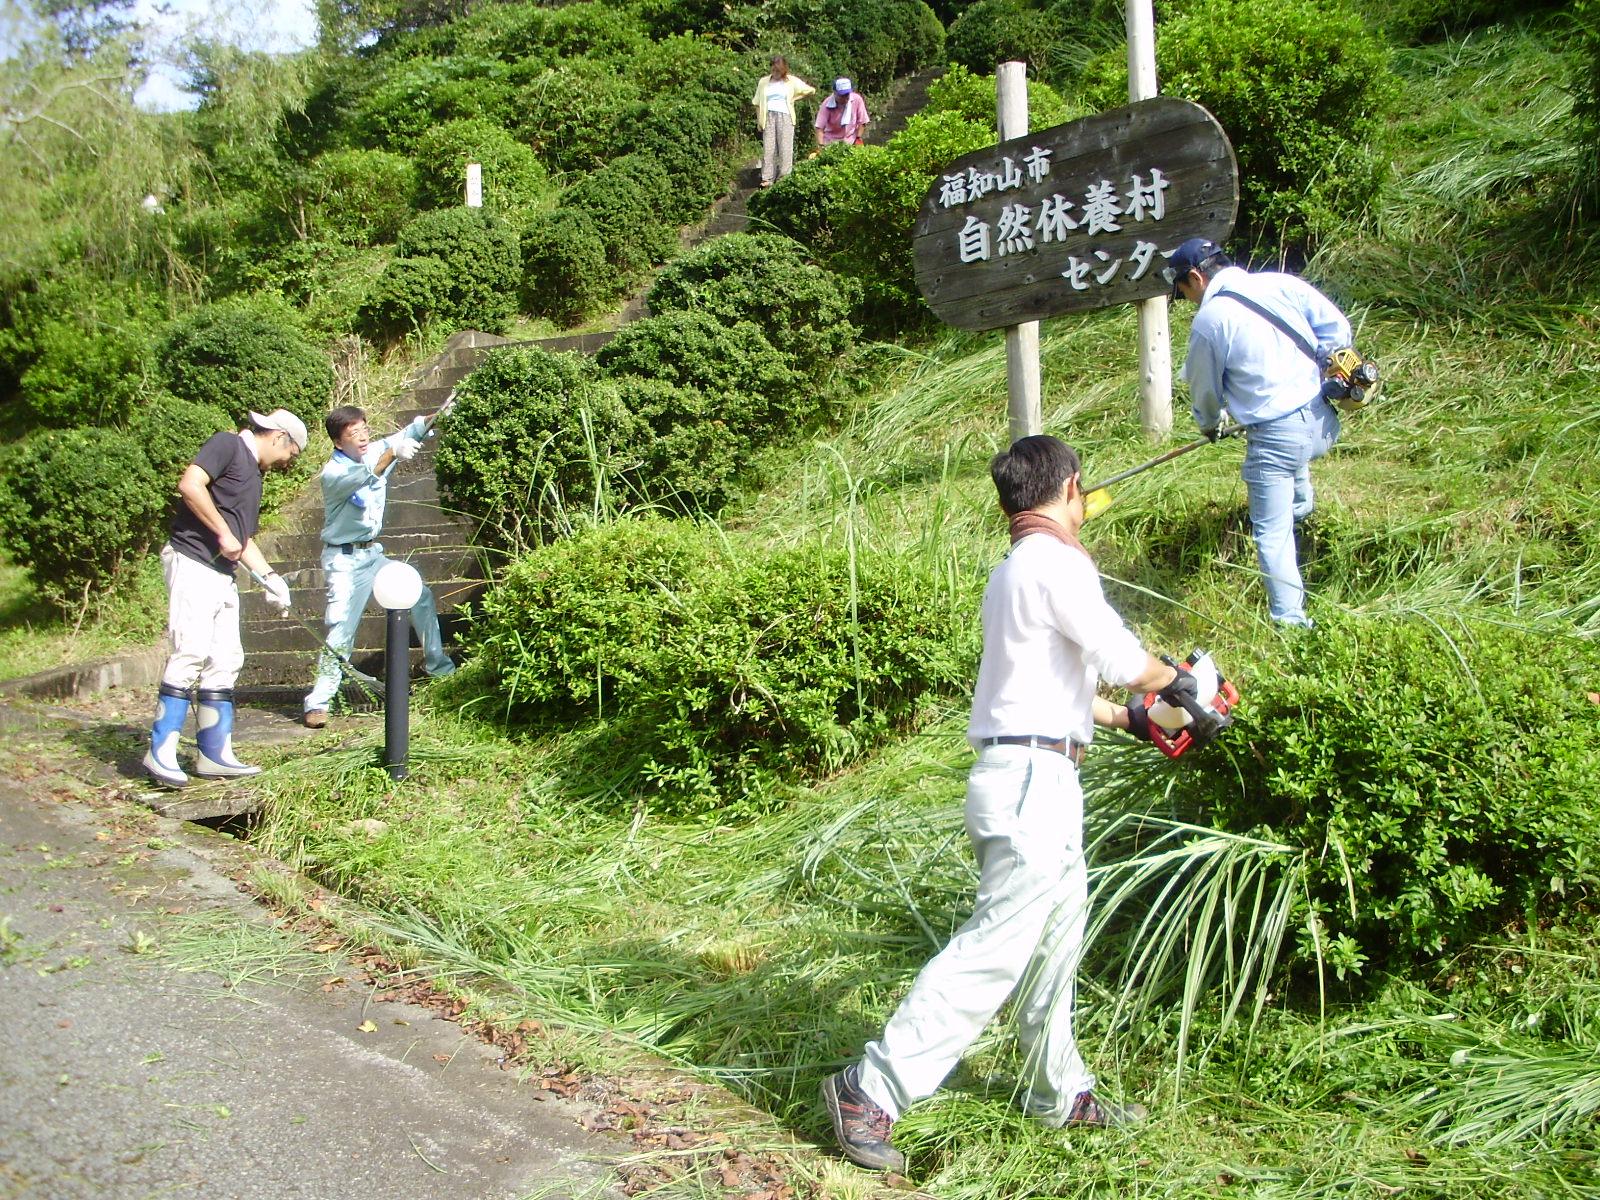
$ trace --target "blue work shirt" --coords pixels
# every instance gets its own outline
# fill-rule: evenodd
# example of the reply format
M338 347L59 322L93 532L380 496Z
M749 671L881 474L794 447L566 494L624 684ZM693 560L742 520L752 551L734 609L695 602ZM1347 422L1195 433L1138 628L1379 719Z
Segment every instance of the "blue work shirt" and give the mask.
M335 545L373 540L381 536L388 483L393 464L380 477L373 469L383 454L404 435L421 440L426 428L426 418L419 416L398 432L384 439L370 443L363 457L358 460L337 449L322 470L320 480L324 503L325 520L321 536L324 544Z
M1322 365L1333 350L1351 345L1351 327L1342 312L1317 289L1296 276L1277 272L1250 273L1238 267L1225 267L1209 279L1191 328L1183 376L1190 390L1192 415L1202 431L1217 428L1224 407L1239 424L1255 425L1296 412L1321 394ZM1303 335L1319 354L1316 364L1279 329L1247 306L1221 296L1222 291L1247 296Z

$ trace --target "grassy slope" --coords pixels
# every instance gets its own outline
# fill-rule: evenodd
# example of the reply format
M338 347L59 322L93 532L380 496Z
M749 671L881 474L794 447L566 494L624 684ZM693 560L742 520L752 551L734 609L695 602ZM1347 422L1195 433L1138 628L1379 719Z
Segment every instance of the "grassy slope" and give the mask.
M262 834L271 849L379 905L441 961L507 981L528 1014L622 1033L731 1084L807 1135L821 1136L815 1081L872 1035L914 971L958 920L972 881L958 813L966 756L955 711L942 725L803 795L786 814L736 829L668 824L604 808L605 751L575 736L519 747L437 715L417 728L415 786L391 789L363 745L292 764L268 777L273 800ZM1557 270L1536 185L1554 157L1548 115L1562 106L1550 36L1521 33L1407 55L1397 185L1373 236L1332 247L1313 268L1352 308L1362 344L1381 358L1390 378L1387 401L1351 421L1339 450L1317 469L1320 511L1307 535L1308 570L1318 605L1372 616L1423 610L1442 620L1463 606L1550 629L1553 643L1596 626L1595 499L1594 291L1583 270ZM1319 1024L1315 1007L1273 998L1252 1047L1228 1036L1174 1078L1176 1018L1113 1027L1100 979L1086 973L1081 1033L1110 1090L1152 1099L1159 1119L1138 1137L1053 1135L1016 1117L1004 1079L1013 1061L1003 1026L990 1031L938 1099L908 1115L897 1132L920 1183L940 1197L1065 1196L1600 1195L1591 1128L1503 1145L1435 1139L1429 1117L1502 1097L1538 1120L1563 1081L1593 1082L1600 981L1593 940L1577 926L1439 964L1439 998L1399 989ZM955 337L921 354L885 350L885 381L849 428L801 452L731 520L782 541L814 536L911 543L959 586L975 589L1004 546L983 466L1003 435L1004 360L996 338ZM1120 488L1113 509L1087 530L1117 602L1153 644L1206 644L1243 679L1270 666L1275 640L1251 566L1235 446L1208 451ZM1132 316L1114 311L1046 328L1046 425L1082 446L1094 476L1148 455L1137 433ZM369 816L389 823L378 837L348 825ZM1202 1047L1214 1013L1193 1019Z

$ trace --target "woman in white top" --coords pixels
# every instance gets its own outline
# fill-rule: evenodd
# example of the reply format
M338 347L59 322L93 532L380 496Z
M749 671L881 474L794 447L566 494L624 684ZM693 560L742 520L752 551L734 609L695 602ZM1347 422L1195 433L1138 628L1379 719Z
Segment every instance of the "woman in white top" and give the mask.
M777 178L781 178L791 173L793 165L793 143L796 118L794 103L796 99L815 94L816 89L798 77L790 74L784 56L776 55L772 57L770 73L761 78L753 98L758 127L763 133L763 155L760 186L767 187Z

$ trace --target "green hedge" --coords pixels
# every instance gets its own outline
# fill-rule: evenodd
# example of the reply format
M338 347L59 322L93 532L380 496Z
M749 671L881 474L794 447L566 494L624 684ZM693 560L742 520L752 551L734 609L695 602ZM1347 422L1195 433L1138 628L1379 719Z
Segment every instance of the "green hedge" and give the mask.
M809 423L817 414L821 398L754 324L745 321L728 324L709 314L697 312L671 312L627 324L595 357L601 369L611 376L629 375L661 380L723 398L723 418L731 434L751 446L769 443Z
M139 441L126 433L105 429L48 430L8 449L0 463L0 542L16 562L27 567L41 594L63 609L80 609L108 588L160 538L176 479L159 479Z
M547 172L536 154L499 125L483 119L450 121L428 130L417 139L413 155L417 170L417 195L422 207L446 208L464 205L466 165L474 161L482 167L483 208L516 221L548 201L554 192Z
M846 765L888 737L917 728L932 700L965 695L972 667L970 620L937 591L926 571L894 557L813 546L774 550L711 526L659 520L625 520L537 551L513 565L483 601L474 660L455 693L484 712L533 729L560 729L584 721L623 756L618 807L631 808L640 796L661 813L743 816L774 806L790 781L815 780Z
M624 284L607 260L606 245L592 218L582 209L563 209L535 215L523 232L521 242L523 278L520 296L523 310L531 315L548 317L564 325L577 324L621 293Z
M1053 57L1066 33L1053 14L1034 7L1021 0L977 0L965 7L949 28L946 46L948 59L980 75L993 75L997 64L1008 61L1021 61L1028 64L1030 74L1050 77Z
M310 166L315 224L325 235L352 245L365 247L393 242L404 222L412 216L416 191L416 170L408 158L381 150L343 149L330 151L318 157Z
M213 405L196 403L167 394L159 394L139 408L128 422L128 433L137 441L164 488L169 491L202 444L214 434L239 428L224 410Z
M376 338L391 340L431 321L454 329L474 328L496 333L506 326L515 312L517 290L521 281L521 255L519 237L511 225L487 210L459 207L431 211L417 216L402 229L396 247L398 257L386 268L362 310L361 323Z
M318 426L329 408L334 376L326 355L307 340L289 320L252 305L225 302L201 308L172 324L157 349L158 380L167 391L184 400L221 409L235 424L243 425L249 412L286 407L313 428Z
M1592 808L1600 789L1600 757L1592 753L1596 707L1587 698L1600 678L1600 647L1474 619L1436 623L1418 617L1319 619L1316 636L1287 642L1272 669L1247 684L1236 730L1207 753L1210 769L1189 771L1179 795L1200 803L1197 819L1235 832L1265 828L1268 836L1303 846L1311 853L1311 893L1333 963L1341 972L1414 969L1414 963L1460 950L1506 921L1565 904L1600 885L1600 832Z
M625 278L637 275L652 264L664 260L675 240L675 230L664 220L662 204L671 185L662 166L651 158L628 154L587 175L563 193L557 209L582 211L591 219L605 247L608 262Z
M810 0L780 0L764 8L768 31L779 27L806 49L805 57L815 77L807 80L822 89L837 75L849 76L860 89L869 92L885 88L894 78L945 62L945 28L931 8L920 0L865 0L847 5L819 5Z
M615 387L597 380L585 359L527 347L497 350L462 383L451 420L443 424L435 461L436 480L450 505L477 521L487 539L512 546L532 545L585 520L586 515L611 506L618 478L637 464L638 422L622 403Z
M857 338L850 316L860 290L852 283L808 262L803 246L788 238L772 234L732 234L713 240L668 266L658 277L646 300L652 314L689 310L707 314L729 324L747 320L759 326L773 347L788 357L792 366L814 381L826 376Z

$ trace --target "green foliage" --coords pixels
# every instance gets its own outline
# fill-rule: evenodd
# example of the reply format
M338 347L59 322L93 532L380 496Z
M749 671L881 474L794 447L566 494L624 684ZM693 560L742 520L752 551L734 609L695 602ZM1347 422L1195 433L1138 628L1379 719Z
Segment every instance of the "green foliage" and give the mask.
M1351 11L1303 0L1261 6L1242 0L1196 0L1166 25L1157 45L1158 69L1164 92L1200 103L1216 116L1232 141L1238 160L1242 193L1239 226L1251 242L1300 242L1361 216L1382 182L1385 168L1383 114L1395 87L1386 48ZM1124 66L1120 96L1127 95ZM1110 75L1101 88L1118 86Z
M706 313L728 324L747 320L759 326L771 344L812 381L820 380L855 341L856 333L849 316L858 294L854 284L808 262L803 246L788 238L770 234L732 234L713 240L662 270L648 296L649 311L658 315L679 310Z
M621 373L610 377L624 406L639 421L644 433L638 451L638 466L627 475L626 494L629 508L641 503L656 504L684 513L715 512L727 501L738 479L749 474L751 447L745 437L735 436L727 421L730 405L727 395L677 385L666 380Z
M730 324L702 311L680 311L654 316L626 325L595 357L602 370L612 376L634 375L664 381L722 398L722 418L732 435L751 445L762 444L804 427L818 415L822 400L755 324L742 321Z
M409 151L428 130L446 121L483 119L498 125L510 125L516 117L518 73L511 65L495 59L473 56L410 59L387 62L370 90L361 95L352 118L353 131L361 143L396 151Z
M171 324L157 349L158 377L162 386L181 399L222 409L234 424L243 424L249 412L286 407L312 428L319 424L328 409L334 378L328 359L285 318L259 306L226 302L202 307Z
M887 737L916 728L930 698L956 695L966 687L970 664L961 649L963 622L921 573L888 555L860 555L811 546L774 551L686 522L627 520L539 550L515 564L484 602L477 664L472 674L488 711L538 730L605 718L605 736L635 751L626 786L664 813L744 816L774 806L786 781L813 779L841 768Z
M976 0L964 8L949 28L946 47L949 60L979 75L993 75L997 64L1008 61L1027 62L1031 74L1050 76L1052 55L1065 32L1051 13L1033 7L1021 0Z
M674 224L690 221L727 185L723 158L738 142L742 110L725 96L702 98L660 98L644 103L625 115L619 128L619 149L630 157L652 159L666 172L668 189L652 197L654 208Z
M398 257L386 268L362 310L361 323L378 338L391 340L431 322L457 329L474 328L495 333L504 328L514 313L516 292L521 279L520 243L513 227L486 210L457 207L422 213L402 228L396 247Z
M474 161L482 166L484 208L514 221L545 203L552 190L546 170L534 152L497 124L482 118L447 122L426 131L417 138L413 154L417 170L417 195L422 206L442 208L463 205L467 164Z
M238 428L223 409L212 405L191 402L162 392L140 407L129 420L127 430L142 448L156 476L168 490L204 442L215 433Z
M92 428L43 432L8 450L0 467L0 542L15 561L27 567L40 591L59 607L84 607L95 591L107 588L157 540L173 483L158 479L138 441L125 433Z
M667 177L658 162L643 156L630 154L588 174L562 194L557 210L580 210L591 219L602 240L608 261L622 276L633 276L666 257L675 238L661 214L669 188Z
M616 474L630 465L638 427L612 386L597 383L585 359L528 348L498 350L460 386L452 419L444 425L434 466L439 486L451 505L476 520L488 537L513 546L533 544L573 521L575 515L607 505Z
M388 344L422 332L437 315L454 311L451 299L456 279L448 265L434 256L392 259L373 283L356 316L357 326L375 340Z
M618 73L613 64L578 59L557 63L536 75L518 93L517 133L550 162L565 171L588 171L618 156L618 129L640 100L643 93L639 80Z
M580 209L563 209L535 215L523 232L521 242L523 278L520 296L523 310L531 315L548 317L564 325L575 325L620 293L620 279L607 261L605 244L590 214Z
M834 251L831 267L858 278L864 286L869 321L880 328L925 320L928 314L915 283L911 238L916 216L925 193L942 168L955 157L994 143L992 128L969 121L952 112L916 116L883 147L867 146L842 159L834 175Z
M1424 619L1391 617L1380 620L1319 620L1315 638L1296 639L1247 689L1231 766L1189 773L1183 795L1202 802L1202 818L1238 832L1266 826L1274 839L1303 845L1311 856L1312 896L1335 967L1399 969L1492 933L1501 922L1600 883L1600 834L1592 817L1592 798L1600 787L1600 761L1592 752L1593 707L1582 699L1600 675L1600 655L1591 643L1572 640L1553 646L1548 635L1465 618L1449 630Z
M928 115L952 111L970 122L994 128L997 122L996 80L993 74L975 73L960 65L953 65L945 74L931 83L928 89L928 101L922 113ZM1031 77L1026 83L1030 130L1044 129L1087 114L1083 108L1071 108L1056 90Z
M821 260L829 260L834 246L833 225L835 171L857 147L836 143L823 148L816 156L800 159L791 174L777 180L769 187L758 191L749 198L748 206L753 228L768 228L805 245Z
M945 61L945 30L934 12L921 0L863 0L858 4L819 6L807 0L783 0L770 6L767 16L772 25L788 30L807 50L807 58L815 77L808 80L821 87L838 75L847 75L865 92L884 88L895 78Z
M417 187L416 172L412 162L403 156L380 150L344 149L325 152L310 165L315 225L337 240L363 247L393 242L404 222L411 216Z
M1575 0L1572 10L1572 21L1578 55L1572 83L1573 109L1581 151L1575 172L1575 189L1586 211L1591 214L1600 209L1600 0Z

